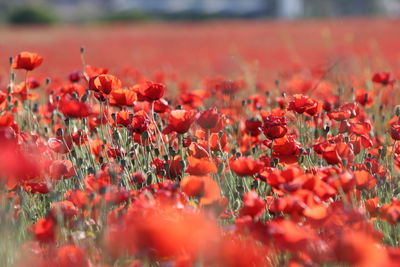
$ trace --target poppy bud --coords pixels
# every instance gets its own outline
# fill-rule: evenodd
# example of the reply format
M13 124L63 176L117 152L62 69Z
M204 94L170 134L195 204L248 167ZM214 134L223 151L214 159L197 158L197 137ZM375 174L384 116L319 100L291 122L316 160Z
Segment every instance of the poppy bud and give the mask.
M342 161L343 166L346 167L347 167L348 161L346 158L343 158Z
M186 137L185 139L184 137L182 143L183 147L189 147L191 145L192 141L193 140L189 137Z
M372 166L370 162L366 162L365 164L368 170L371 170Z
M147 131L143 131L145 132L142 132L141 137L146 140L147 139L149 138L149 133Z
M114 121L118 120L117 119L116 114L114 113L112 113L111 116Z
M397 105L395 108L395 114L396 116L400 116L400 105Z
M56 132L57 136L62 137L63 135L63 129L62 128L58 128Z
M86 94L84 94L81 99L81 102L86 102L88 98L88 95Z
M87 173L90 174L95 174L96 172L94 168L92 167L88 167L87 169Z
M382 159L386 156L387 152L387 147L385 146L383 146L381 150L381 151L380 155Z
M68 77L71 82L75 83L79 82L80 78L80 76L81 76L79 71L74 71L70 73Z
M124 159L122 159L121 162L120 162L122 167L125 168L126 166L126 160Z

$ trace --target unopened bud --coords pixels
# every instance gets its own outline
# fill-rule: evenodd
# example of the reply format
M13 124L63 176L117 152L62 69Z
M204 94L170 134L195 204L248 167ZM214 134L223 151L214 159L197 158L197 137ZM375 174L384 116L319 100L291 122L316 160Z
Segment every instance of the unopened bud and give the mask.
M395 112L396 116L400 116L400 105L397 105L395 108Z

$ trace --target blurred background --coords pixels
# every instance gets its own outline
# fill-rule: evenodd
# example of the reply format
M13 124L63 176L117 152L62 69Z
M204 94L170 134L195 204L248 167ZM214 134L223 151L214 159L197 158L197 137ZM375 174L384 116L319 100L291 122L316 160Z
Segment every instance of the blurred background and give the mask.
M287 19L346 16L396 16L400 14L400 0L0 0L0 22L4 24L26 24L75 23L105 21L132 21L155 20L200 20L230 18L278 18Z
M400 69L400 52L398 48L400 23L400 0L0 0L0 61L0 76L8 72L8 58L22 51L34 51L45 57L45 64L35 73L52 74L62 74L81 68L79 50L81 46L86 47L86 62L96 66L109 68L115 73L133 67L147 74L165 73L195 78L218 74L234 76L249 72L273 76L288 69L309 68L315 69L340 63L340 69L366 72L358 66L368 66L372 70Z

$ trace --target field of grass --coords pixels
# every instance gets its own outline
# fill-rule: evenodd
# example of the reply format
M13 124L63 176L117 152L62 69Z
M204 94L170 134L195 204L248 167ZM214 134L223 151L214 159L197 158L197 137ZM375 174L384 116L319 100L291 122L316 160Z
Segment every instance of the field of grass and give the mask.
M104 25L0 28L0 129L0 266L79 266L328 266L400 266L400 256L400 97L398 81L400 77L400 21L379 18L314 21L217 21L197 23L146 23L130 25Z

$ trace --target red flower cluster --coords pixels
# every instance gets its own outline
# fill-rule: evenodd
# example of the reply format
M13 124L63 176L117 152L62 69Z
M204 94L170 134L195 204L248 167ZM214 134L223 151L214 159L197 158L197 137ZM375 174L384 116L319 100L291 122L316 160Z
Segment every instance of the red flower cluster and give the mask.
M383 93L397 89L391 74L383 73L374 74L373 82L385 85L364 88L365 78L338 79L322 75L320 69L305 70L296 68L280 75L282 81L276 84L285 92L269 91L271 81L266 77L228 79L222 76L206 77L192 90L192 84L176 74L158 71L151 77L146 77L134 69L123 70L116 76L109 74L107 69L87 65L82 72L71 71L66 80L55 76L54 83L44 83L40 76L21 78L16 71L9 82L0 84L0 219L0 232L5 235L3 247L18 248L18 258L7 259L19 266L134 266L151 265L174 266L261 266L278 265L301 266L339 265L362 266L398 266L400 251L397 242L400 208L398 174L400 170L400 128L398 108L391 105L378 105L386 100ZM44 60L35 53L22 52L13 61L12 68L33 71ZM346 92L333 90L349 80L356 89ZM9 245L10 237L18 237L18 243Z

